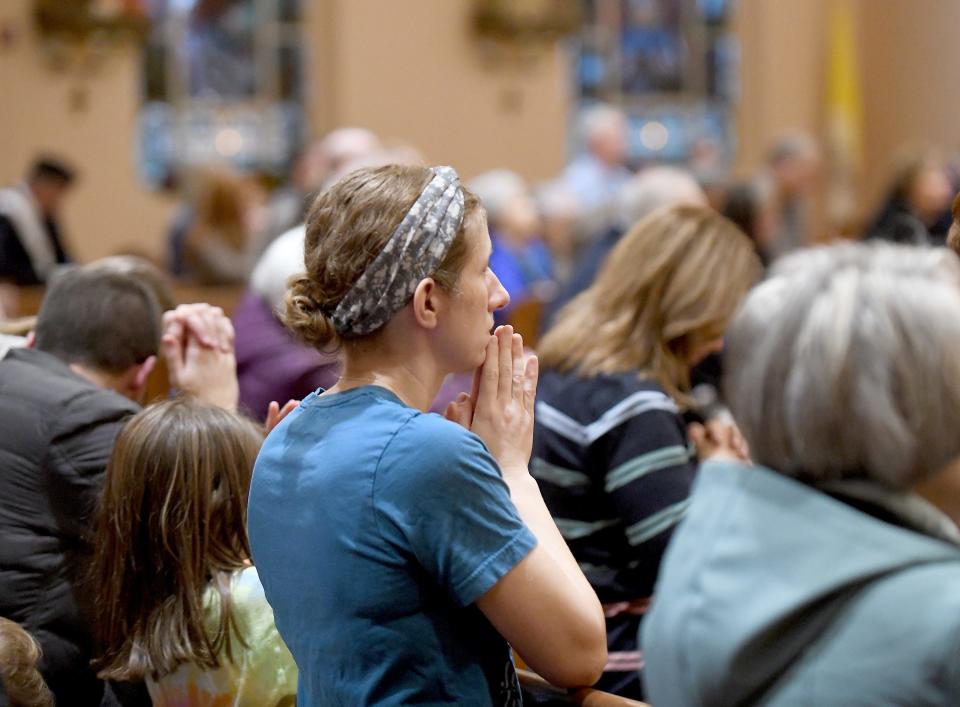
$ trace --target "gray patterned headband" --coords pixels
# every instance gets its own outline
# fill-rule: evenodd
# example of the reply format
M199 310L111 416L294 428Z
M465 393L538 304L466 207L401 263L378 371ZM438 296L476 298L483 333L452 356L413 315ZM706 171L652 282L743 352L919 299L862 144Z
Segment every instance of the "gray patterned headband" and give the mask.
M391 235L383 249L368 266L337 306L332 315L333 323L338 333L348 335L363 335L374 331L383 325L410 300L419 282L436 270L446 255L460 227L463 218L464 198L456 171L451 167L433 167L434 176Z

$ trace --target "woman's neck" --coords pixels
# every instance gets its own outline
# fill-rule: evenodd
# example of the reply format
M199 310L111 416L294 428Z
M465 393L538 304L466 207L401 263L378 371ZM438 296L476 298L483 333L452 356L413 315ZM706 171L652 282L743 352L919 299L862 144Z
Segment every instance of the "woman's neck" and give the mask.
M367 385L375 385L388 389L400 398L407 406L424 411L429 409L439 390L445 376L444 372L439 371L432 361L425 361L422 357L410 356L403 358L396 357L382 351L360 351L355 349L345 351L342 374L335 385L326 392L336 393Z

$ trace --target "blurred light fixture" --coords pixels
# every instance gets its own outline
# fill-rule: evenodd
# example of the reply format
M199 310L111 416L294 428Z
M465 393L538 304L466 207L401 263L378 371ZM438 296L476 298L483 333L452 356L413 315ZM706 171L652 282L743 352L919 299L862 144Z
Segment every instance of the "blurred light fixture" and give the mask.
M240 132L234 128L223 128L217 134L214 141L215 149L221 156L228 157L233 157L240 153L243 146L243 138Z
M667 145L669 141L669 132L666 126L660 121L653 120L644 124L640 130L640 141L644 148L652 152L658 152L664 149Z

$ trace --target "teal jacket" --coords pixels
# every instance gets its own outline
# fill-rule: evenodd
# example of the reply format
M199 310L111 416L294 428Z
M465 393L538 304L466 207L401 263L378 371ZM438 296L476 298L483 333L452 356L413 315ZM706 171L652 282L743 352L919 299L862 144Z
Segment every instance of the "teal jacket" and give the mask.
M960 546L876 518L830 496L770 470L731 463L709 463L702 467L685 520L675 534L658 577L653 607L643 624L644 676L649 701L656 707L757 705L796 706L960 705Z

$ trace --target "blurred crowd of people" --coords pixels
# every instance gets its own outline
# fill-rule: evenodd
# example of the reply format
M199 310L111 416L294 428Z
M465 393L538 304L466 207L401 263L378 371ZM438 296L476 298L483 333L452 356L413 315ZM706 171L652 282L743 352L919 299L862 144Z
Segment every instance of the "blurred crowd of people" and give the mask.
M36 317L0 320L0 677L11 705L245 705L430 703L520 704L511 651L558 686L588 686L657 705L792 704L811 693L818 704L952 704L960 692L955 663L955 593L928 591L960 578L959 390L952 354L960 344L960 265L945 244L960 252L959 167L928 150L903 155L878 213L838 245L816 228L824 157L811 136L793 132L776 141L752 175L725 180L713 154L687 165L631 163L625 114L600 104L582 114L574 157L556 177L536 184L503 167L462 180L451 167L428 167L426 155L357 127L339 128L308 148L279 188L221 165L190 174L169 227L163 266L130 255L76 265L58 212L80 170L52 156L36 160L22 183L0 190L0 314L16 314L20 288L47 286ZM234 290L229 312L205 302L177 303L175 283ZM925 607L913 620L902 605Z

